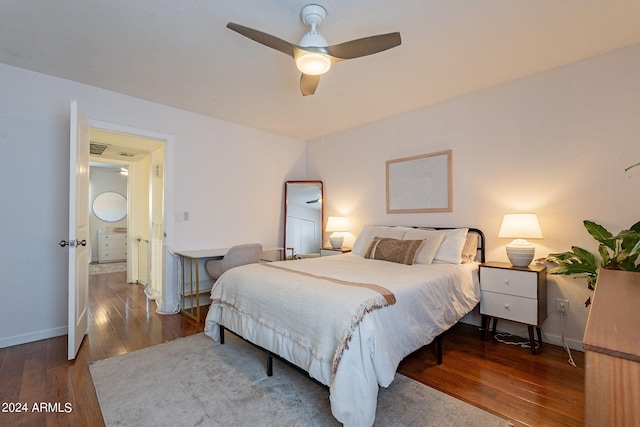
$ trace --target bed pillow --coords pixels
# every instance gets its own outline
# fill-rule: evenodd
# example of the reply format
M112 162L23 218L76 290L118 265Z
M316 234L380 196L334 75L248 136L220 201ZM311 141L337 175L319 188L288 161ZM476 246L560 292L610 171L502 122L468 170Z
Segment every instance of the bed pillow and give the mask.
M371 225L365 225L356 239L353 245L352 249L352 253L355 254L362 255L362 251L366 251L367 248L363 248L364 242L367 238L369 232L372 227Z
M422 243L422 240L402 240L390 238L381 238L377 237L374 238L365 255L365 258L393 262L408 265L412 265L414 261L416 254Z
M423 241L415 256L414 263L417 264L431 264L437 250L444 238L446 232L442 231L421 229L411 229L406 231L403 237L403 240L421 240Z
M433 263L440 263L461 264L462 260L462 251L465 244L468 232L468 228L462 228L458 229L444 230L445 234L444 239L438 248L433 259Z
M402 239L405 232L409 228L403 227L377 226L368 225L370 226L365 226L354 244L352 249L352 253L364 256L375 237L385 238ZM362 236L366 231L366 236Z
M466 263L473 262L477 256L478 244L479 235L475 232L468 232L465 243L463 247L461 258L461 263Z

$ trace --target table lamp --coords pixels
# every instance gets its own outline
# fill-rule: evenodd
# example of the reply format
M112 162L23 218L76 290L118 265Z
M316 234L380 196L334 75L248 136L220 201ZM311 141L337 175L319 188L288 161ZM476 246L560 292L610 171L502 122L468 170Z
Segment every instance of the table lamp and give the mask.
M347 231L347 223L345 217L335 216L329 216L327 221L326 232L331 232L330 241L332 248L337 249L341 249L344 239L344 237L342 233Z
M499 238L512 238L514 239L506 248L507 255L513 266L520 267L527 267L533 260L535 249L533 244L524 239L533 238L543 238L536 214L505 214L498 235Z

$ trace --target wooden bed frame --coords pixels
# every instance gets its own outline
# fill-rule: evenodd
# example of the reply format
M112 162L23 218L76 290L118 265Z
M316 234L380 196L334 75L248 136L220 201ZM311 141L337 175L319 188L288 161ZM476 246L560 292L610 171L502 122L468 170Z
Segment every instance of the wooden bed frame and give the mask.
M269 351L258 345L247 340L240 335L222 325L219 325L220 339L220 344L225 344L224 334L226 329L227 330L250 344L264 351L267 355L266 372L267 376L273 376L273 358L274 356L285 363L301 371L307 372L306 371L276 354ZM469 232L473 232L478 234L477 254L476 259L481 263L485 263L485 238L484 234L480 229L474 228L468 228ZM442 338L446 331L434 338L436 345L436 350L437 364L440 365L443 363L442 347ZM467 228L465 227L427 227L429 228L439 230L449 230L459 228ZM415 228L428 228L426 227L412 227Z

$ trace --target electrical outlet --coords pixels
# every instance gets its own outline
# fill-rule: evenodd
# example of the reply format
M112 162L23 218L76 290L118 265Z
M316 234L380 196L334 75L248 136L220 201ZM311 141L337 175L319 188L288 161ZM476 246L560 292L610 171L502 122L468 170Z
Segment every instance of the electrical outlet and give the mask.
M555 311L560 314L563 315L567 315L569 308L569 300L557 299L555 301Z
M190 216L189 213L190 212L182 211L176 211L174 214L174 222L178 222L189 221Z

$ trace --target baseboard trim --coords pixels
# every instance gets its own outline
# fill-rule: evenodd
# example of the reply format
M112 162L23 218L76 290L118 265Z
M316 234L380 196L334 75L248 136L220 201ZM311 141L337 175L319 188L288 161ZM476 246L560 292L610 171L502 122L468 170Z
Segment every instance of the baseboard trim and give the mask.
M558 335L554 335L548 334L543 332L543 342L547 342L551 344L560 346L564 347L562 340L562 336ZM569 339L565 337L564 341L565 341L568 347L573 350L584 352L583 344L582 341L572 340L574 339Z
M68 334L68 328L65 326L61 327L34 332L22 335L5 338L0 339L0 348L10 347L13 346L42 340L56 337Z
M521 324L507 321L498 322L497 332L508 333L523 338L528 339L528 330L526 326ZM545 332L544 328L542 328L542 342L563 347L562 336ZM583 344L582 341L568 338L565 337L565 341L568 347L572 350L584 352ZM469 317L464 317L460 322L480 327L481 327L480 322L473 318Z

